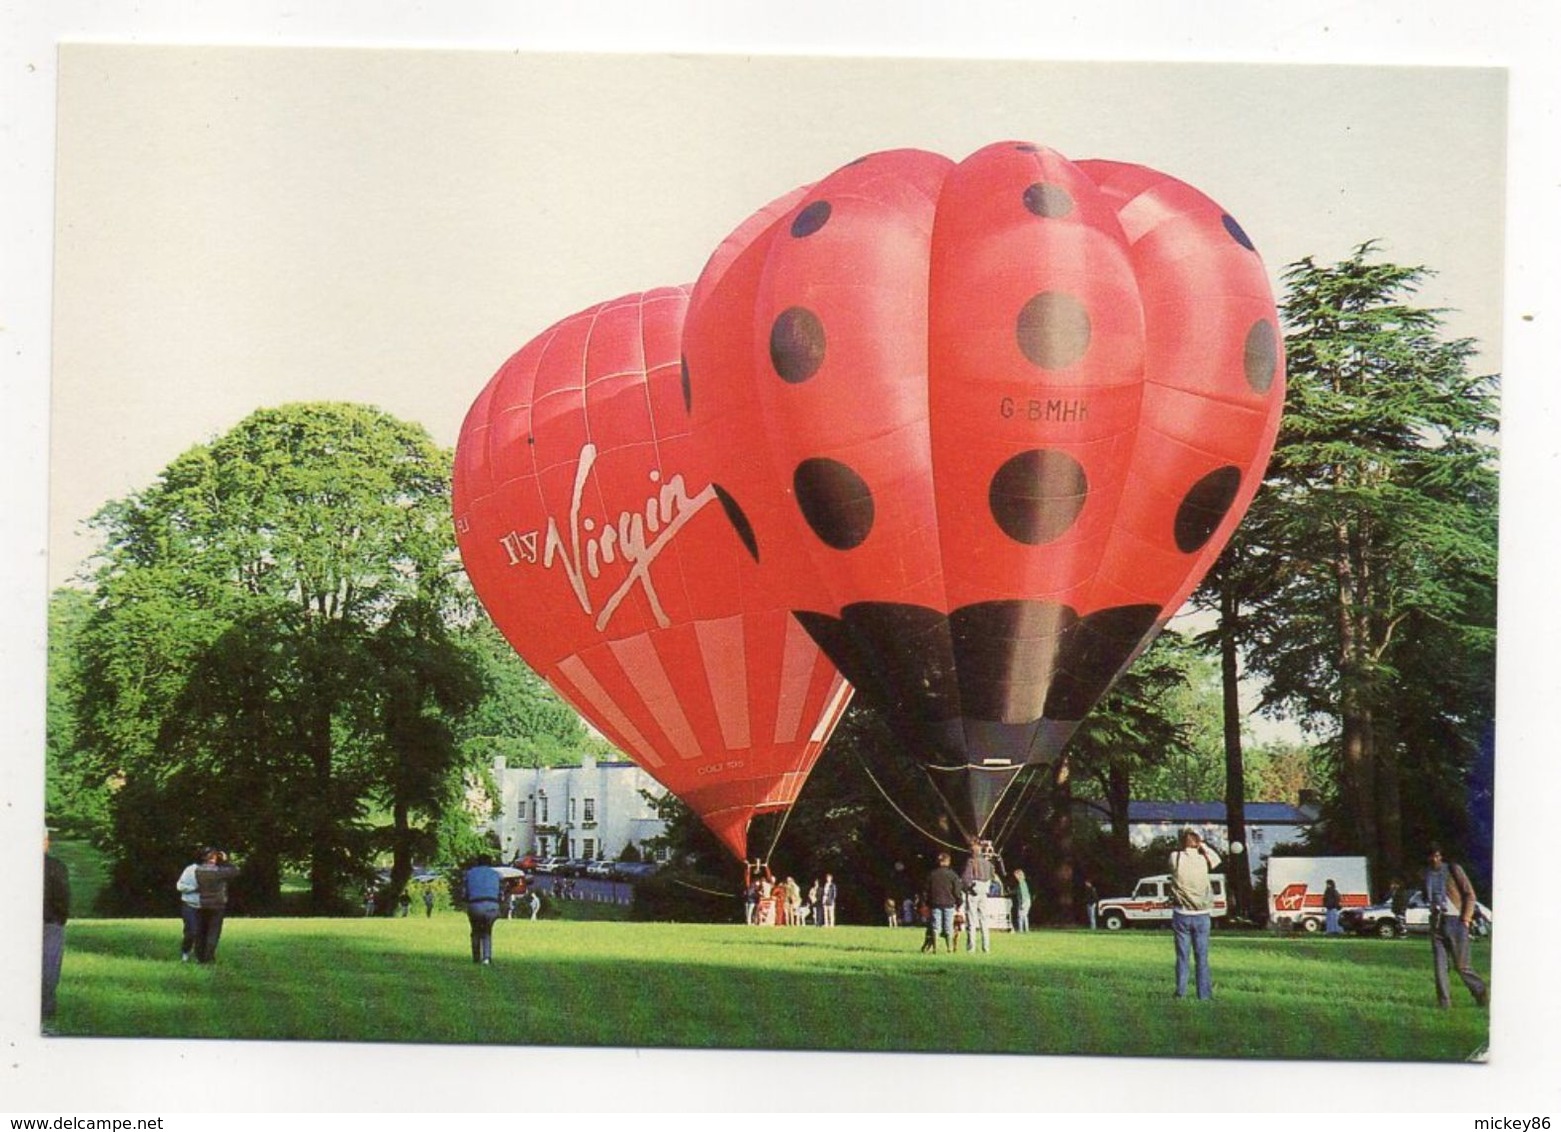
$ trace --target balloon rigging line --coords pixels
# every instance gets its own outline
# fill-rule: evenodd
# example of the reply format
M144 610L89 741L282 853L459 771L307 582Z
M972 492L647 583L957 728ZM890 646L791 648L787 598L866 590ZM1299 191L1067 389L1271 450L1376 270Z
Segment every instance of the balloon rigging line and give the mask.
M1039 776L1033 765L1025 767L1030 773L1024 775L1018 793L1010 810L997 835L993 838L994 842L1005 845L1008 838L1029 800L1027 796L1032 790Z
M920 826L896 804L874 776L859 753L853 752L864 773L894 811L910 826L925 837L939 845L952 850L962 848L945 840Z
M696 885L674 878L669 878L673 884L698 892L709 895L724 898L728 897L732 894L723 891L715 890Z
M781 812L780 820L776 824L775 833L771 839L763 860L767 862L773 858L774 852L785 826L795 807L794 801L793 804L784 808Z

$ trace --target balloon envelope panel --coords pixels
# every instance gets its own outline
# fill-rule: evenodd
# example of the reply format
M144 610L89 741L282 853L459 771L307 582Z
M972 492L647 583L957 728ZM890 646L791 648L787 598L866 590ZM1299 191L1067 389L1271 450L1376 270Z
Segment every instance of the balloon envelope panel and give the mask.
M710 482L696 478L679 346L689 291L668 287L607 302L560 321L510 358L472 405L458 441L453 491L457 537L464 564L490 616L524 659L591 723L696 811L738 857L745 857L747 828L755 812L789 807L850 696L850 688L757 572Z
M1028 143L996 143L960 162L910 149L874 154L854 162L737 229L695 288L684 336L685 372L704 475L718 485L751 553L842 673L901 726L908 757L926 764L966 831L980 830L1020 767L1054 760L1086 712L1185 600L1224 546L1257 487L1277 430L1285 383L1277 316L1263 266L1240 224L1196 189L1145 167L1068 158Z

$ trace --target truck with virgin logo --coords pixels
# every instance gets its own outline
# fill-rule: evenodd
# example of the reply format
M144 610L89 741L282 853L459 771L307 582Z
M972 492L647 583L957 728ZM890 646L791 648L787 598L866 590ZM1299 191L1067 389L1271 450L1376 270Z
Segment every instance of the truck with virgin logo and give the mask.
M1268 924L1272 930L1319 933L1324 930L1326 914L1325 893L1328 881L1332 880L1339 893L1341 911L1364 909L1372 904L1367 858L1361 856L1283 857L1269 857L1267 864Z

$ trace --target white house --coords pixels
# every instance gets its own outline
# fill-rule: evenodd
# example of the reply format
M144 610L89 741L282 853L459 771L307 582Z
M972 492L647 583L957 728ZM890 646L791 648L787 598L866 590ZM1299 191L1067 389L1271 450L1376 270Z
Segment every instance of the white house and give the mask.
M657 799L666 792L652 777L632 762L600 762L587 754L582 765L573 767L510 768L502 755L493 759L492 775L499 792L499 807L490 824L500 841L505 860L531 852L540 857L557 856L588 860L617 860L630 842L641 848L646 840L664 833L665 825L643 792Z
M1223 801L1195 802L1131 801L1129 805L1129 838L1135 848L1145 848L1157 838L1175 837L1187 826L1195 827L1207 842L1228 859L1230 855L1226 807ZM1301 841L1319 813L1314 805L1267 802L1249 802L1243 807L1248 841L1245 849L1249 870L1254 880L1260 879L1273 845Z

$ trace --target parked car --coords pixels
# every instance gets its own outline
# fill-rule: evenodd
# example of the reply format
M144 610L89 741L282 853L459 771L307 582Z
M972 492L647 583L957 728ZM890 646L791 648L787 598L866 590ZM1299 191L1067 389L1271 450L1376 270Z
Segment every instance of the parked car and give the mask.
M1169 925L1172 917L1169 873L1139 879L1131 896L1103 898L1097 902L1098 921L1106 930L1115 931L1134 925ZM1213 897L1212 917L1224 918L1228 911L1224 874L1215 873L1209 876Z
M612 879L623 881L632 881L645 879L654 875L660 866L653 862L618 862L613 864L611 873Z
M1401 934L1389 903L1384 902L1357 910L1346 910L1341 917L1341 923L1345 930L1364 935L1374 935L1380 938L1392 938ZM1405 916L1405 931L1410 934L1430 934L1430 908L1422 892L1410 893ZM1476 936L1490 936L1492 929L1492 914L1490 908L1477 900L1472 932Z
M604 860L592 860L586 864L583 875L595 879L611 880L614 870L614 863Z
M561 869L569 863L566 858L555 856L538 861L535 866L535 872L539 874L548 874L561 875Z

